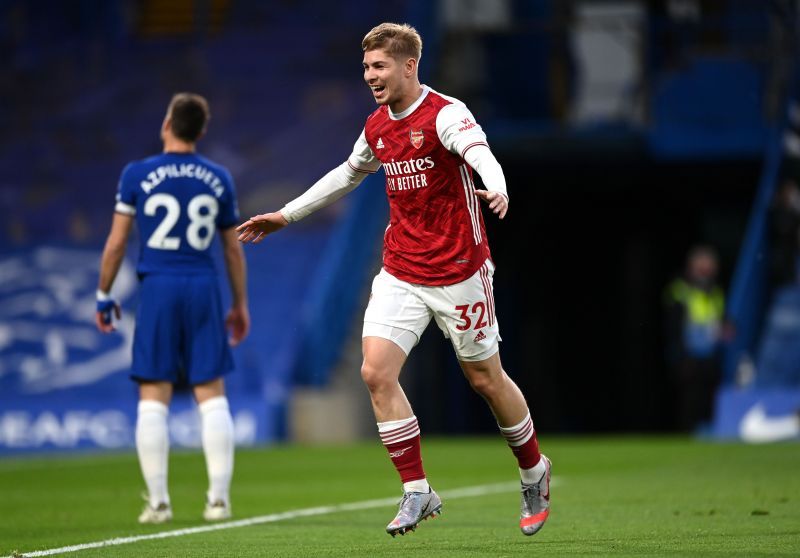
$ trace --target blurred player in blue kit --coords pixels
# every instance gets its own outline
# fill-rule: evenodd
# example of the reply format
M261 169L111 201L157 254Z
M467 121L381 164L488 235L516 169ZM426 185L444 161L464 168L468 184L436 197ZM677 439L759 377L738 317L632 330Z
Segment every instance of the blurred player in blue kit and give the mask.
M120 318L120 308L109 293L124 257L132 225L136 221L142 245L136 270L140 281L131 377L140 386L136 430L136 447L149 499L139 518L139 523L163 523L173 518L167 484L169 440L168 431L168 408L176 382L190 384L199 407L202 443L210 482L203 517L210 521L231 518L229 490L233 470L234 431L223 379L234 367L229 345L236 345L248 335L250 324L247 297L245 258L235 230L239 217L232 177L228 170L196 153L196 142L204 135L210 114L207 101L199 95L179 92L171 100L161 130L164 153L128 164L122 172L111 230L103 251L97 295L96 325L104 334L113 331L112 314ZM225 317L215 268L209 248L218 229L232 296L232 307Z

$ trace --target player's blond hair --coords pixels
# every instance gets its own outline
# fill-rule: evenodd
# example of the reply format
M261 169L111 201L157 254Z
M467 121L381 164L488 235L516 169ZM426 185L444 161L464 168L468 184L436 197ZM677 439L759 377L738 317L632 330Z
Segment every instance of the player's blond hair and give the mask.
M386 50L393 58L398 59L402 57L413 58L419 61L422 51L422 39L415 28L407 24L387 23L376 26L367 33L362 42L362 48L363 52L379 49Z

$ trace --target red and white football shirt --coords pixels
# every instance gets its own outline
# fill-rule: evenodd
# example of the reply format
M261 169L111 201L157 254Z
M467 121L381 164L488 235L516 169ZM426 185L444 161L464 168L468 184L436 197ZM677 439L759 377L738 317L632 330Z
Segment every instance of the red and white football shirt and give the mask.
M466 106L456 99L442 95L423 85L423 93L417 101L402 113L394 114L385 106L380 107L368 117L365 127L347 163L355 170L372 173L383 165L386 177L386 190L390 207L390 221L385 233L383 261L384 267L391 275L410 283L432 286L449 285L463 281L475 274L490 255L478 198L475 194L471 168L462 157L472 147L487 144L485 135Z

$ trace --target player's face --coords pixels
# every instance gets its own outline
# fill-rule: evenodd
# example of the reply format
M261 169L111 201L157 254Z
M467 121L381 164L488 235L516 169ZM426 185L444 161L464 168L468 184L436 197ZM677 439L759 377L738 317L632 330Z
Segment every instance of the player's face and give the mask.
M392 104L400 100L405 93L406 83L405 75L406 71L405 66L390 55L384 50L378 49L365 52L363 61L364 79L372 91L374 99L379 105Z

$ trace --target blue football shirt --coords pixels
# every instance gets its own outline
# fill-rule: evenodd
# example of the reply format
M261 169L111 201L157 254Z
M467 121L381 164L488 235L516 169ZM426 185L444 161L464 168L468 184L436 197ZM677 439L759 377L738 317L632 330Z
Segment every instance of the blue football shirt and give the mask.
M195 153L165 153L128 164L123 170L119 184L115 211L135 217L142 243L137 269L138 273L179 273L214 272L213 259L209 250L217 229L226 229L238 223L239 216L233 181L227 169Z

